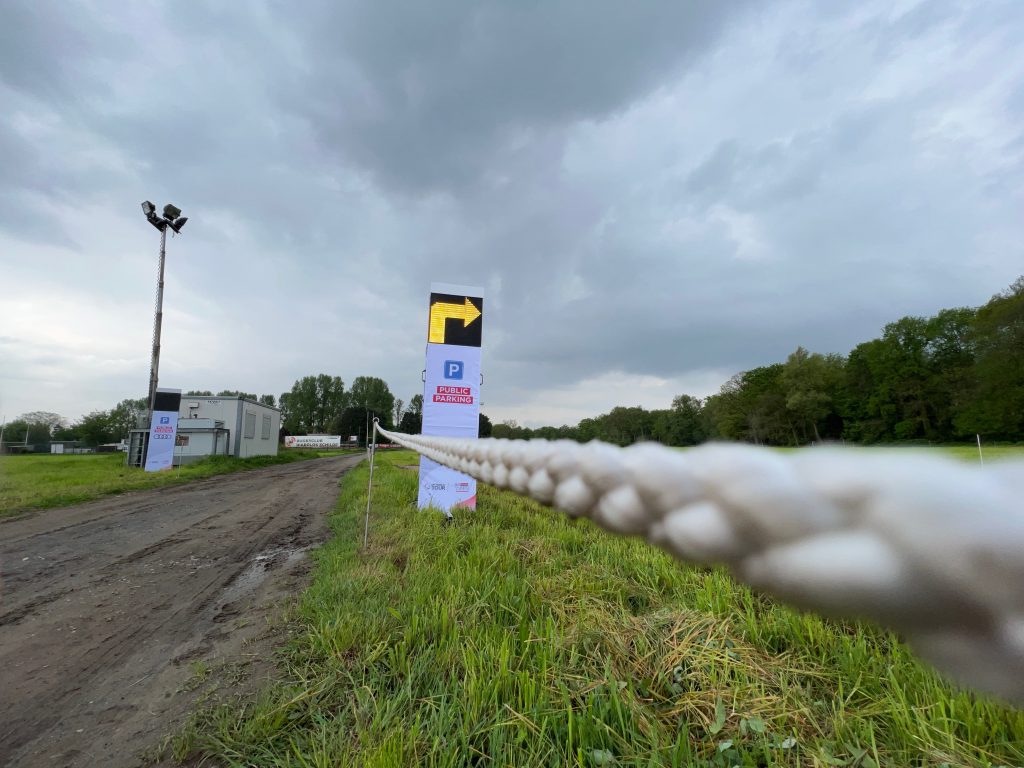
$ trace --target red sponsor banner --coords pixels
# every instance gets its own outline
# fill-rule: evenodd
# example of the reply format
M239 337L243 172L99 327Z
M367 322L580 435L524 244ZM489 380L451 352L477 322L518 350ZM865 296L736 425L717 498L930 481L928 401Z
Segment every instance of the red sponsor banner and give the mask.
M433 402L442 403L473 404L474 401L472 395L458 395L436 394L432 398Z
M432 397L432 401L438 403L447 403L466 404L470 405L474 403L474 399L472 395L472 391L470 387L444 385L440 385L436 387L435 393Z

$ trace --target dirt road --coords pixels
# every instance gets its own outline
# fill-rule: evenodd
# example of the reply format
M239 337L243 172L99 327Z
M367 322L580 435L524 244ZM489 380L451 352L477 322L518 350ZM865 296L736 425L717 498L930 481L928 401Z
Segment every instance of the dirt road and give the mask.
M300 588L306 568L303 553L327 537L325 515L336 503L339 477L361 459L357 456L314 460L218 477L182 486L133 493L0 524L0 766L129 766L138 764L141 751L153 748L190 707L190 697L181 693L197 670L189 662L223 659L242 652L244 643L266 631L268 606Z

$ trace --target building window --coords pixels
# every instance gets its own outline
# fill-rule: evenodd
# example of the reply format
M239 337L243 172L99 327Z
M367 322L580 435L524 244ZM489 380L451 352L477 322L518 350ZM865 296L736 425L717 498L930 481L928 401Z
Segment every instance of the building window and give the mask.
M263 415L262 420L262 424L261 439L265 440L269 440L271 436L271 417L268 415Z
M251 439L255 438L256 422L256 414L247 412L245 415L245 422L244 439Z

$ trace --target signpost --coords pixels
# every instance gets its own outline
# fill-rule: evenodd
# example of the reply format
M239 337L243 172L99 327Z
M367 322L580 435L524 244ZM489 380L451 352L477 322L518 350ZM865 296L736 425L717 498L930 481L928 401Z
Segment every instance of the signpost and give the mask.
M483 288L434 283L431 287L422 418L422 434L429 435L477 438L479 433ZM474 479L422 457L420 461L418 508L436 507L450 515L453 507L476 509L476 483Z
M146 455L145 468L147 472L168 470L172 469L181 396L181 390L159 388L155 390L149 436L149 445Z

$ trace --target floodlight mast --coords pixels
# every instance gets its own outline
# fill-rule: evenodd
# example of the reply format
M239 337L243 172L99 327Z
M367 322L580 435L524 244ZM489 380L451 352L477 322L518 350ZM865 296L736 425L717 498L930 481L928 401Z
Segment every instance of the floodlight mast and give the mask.
M158 384L158 374L161 342L162 320L162 307L164 288L166 230L166 226L160 229L161 235L159 259L158 278L152 346L148 399L148 419L151 424L155 401L155 395Z
M168 227L177 235L188 219L181 216L181 210L171 204L165 205L163 217L157 216L154 204L146 200L142 205L142 209L149 223L159 230L161 234L156 301L152 345L146 429L151 426L155 402L155 396L158 385L158 378L162 324L162 304L163 300L166 244L166 234ZM145 457L148 452L148 439L144 442L145 448L142 461L145 465Z

